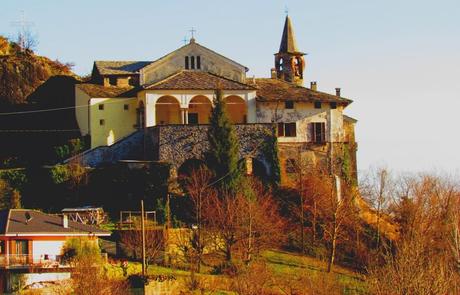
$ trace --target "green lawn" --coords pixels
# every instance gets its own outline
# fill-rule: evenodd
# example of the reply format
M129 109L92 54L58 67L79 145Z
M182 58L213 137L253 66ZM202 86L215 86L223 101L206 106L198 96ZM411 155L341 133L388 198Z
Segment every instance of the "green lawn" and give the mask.
M276 250L266 251L261 255L266 264L276 277L282 280L291 278L295 275L301 273L307 273L309 277L324 277L331 278L337 282L341 289L343 289L343 294L366 294L366 284L364 276L342 267L334 266L332 274L328 275L325 271L326 267L326 263L314 258L293 253ZM182 270L154 265L148 266L148 274L155 275L173 275L179 278L189 279L191 272ZM123 277L123 271L120 265L113 265L107 264L106 269L107 273L112 277ZM217 281L223 281L227 279L222 276L211 275L208 273L197 274L198 279ZM141 272L141 264L130 261L127 271L128 275ZM233 294L224 291L216 294Z

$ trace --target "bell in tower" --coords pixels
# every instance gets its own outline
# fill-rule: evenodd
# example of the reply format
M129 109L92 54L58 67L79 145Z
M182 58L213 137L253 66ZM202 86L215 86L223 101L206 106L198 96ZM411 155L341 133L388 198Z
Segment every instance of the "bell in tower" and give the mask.
M303 83L303 74L305 67L305 62L304 57L305 53L300 52L297 48L293 28L290 17L286 16L282 38L280 46L279 52L275 54L275 67L277 78L285 81L294 83L301 86Z

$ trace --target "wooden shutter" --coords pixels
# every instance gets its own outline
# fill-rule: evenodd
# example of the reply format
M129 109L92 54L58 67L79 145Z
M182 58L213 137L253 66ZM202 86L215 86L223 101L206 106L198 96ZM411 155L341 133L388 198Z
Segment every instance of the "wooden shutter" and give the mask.
M284 123L278 123L278 137L280 137L284 136Z

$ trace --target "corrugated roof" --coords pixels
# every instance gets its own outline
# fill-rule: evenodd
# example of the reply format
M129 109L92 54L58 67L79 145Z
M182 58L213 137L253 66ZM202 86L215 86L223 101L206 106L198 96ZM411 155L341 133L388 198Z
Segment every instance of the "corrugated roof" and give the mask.
M63 227L62 216L52 215L34 210L22 209L9 209L0 211L0 235L14 235L18 234L27 235L47 234L54 235L86 235L90 234L99 235L110 235L109 231L102 230L95 226L80 223L69 220L67 229Z
M95 66L101 75L123 75L136 74L142 68L150 64L152 61L95 61Z
M335 102L347 105L353 102L352 100L330 94L312 90L310 89L277 79L265 78L255 79L256 84L250 84L256 86L257 90L257 101L263 102L268 101L290 100L297 101L307 101L312 102L316 101L327 102ZM249 82L252 79L248 79Z
M255 88L250 85L242 83L223 77L210 73L202 71L182 70L160 81L143 87L146 89L161 89L165 90L169 89L180 90L214 90L219 88L225 90L254 90Z

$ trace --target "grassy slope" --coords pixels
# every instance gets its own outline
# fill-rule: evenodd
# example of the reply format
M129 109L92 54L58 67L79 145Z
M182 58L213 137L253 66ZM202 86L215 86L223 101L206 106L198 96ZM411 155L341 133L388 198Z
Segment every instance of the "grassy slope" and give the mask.
M268 267L278 279L290 279L294 274L305 273L309 276L314 277L325 275L325 263L317 259L292 253L272 250L263 252L262 257ZM366 284L363 276L345 268L335 266L332 274L332 278L337 281L338 285L343 289L343 294L366 294ZM173 275L179 278L188 279L191 272L158 266L149 266L148 273L154 275ZM199 274L198 278L210 281L221 286L227 285L228 281L226 277L207 274ZM112 266L107 266L107 270L110 276L115 277L121 277L123 272L119 264ZM128 269L128 274L140 273L140 263L130 263ZM225 291L226 287L221 287L219 294L234 294L231 292ZM277 294L276 289L273 293Z

